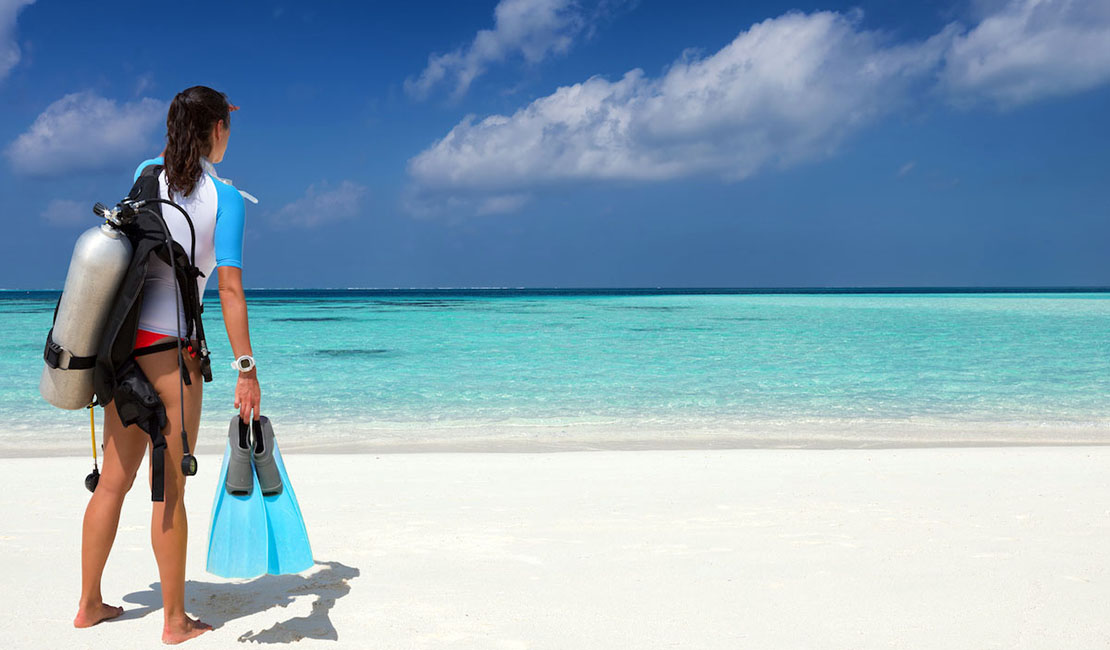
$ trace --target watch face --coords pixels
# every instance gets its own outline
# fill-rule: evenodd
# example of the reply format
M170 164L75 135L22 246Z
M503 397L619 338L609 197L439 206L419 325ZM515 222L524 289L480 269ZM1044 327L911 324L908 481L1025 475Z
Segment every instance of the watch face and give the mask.
M238 361L239 366L243 371L249 370L252 366L251 359L243 358Z

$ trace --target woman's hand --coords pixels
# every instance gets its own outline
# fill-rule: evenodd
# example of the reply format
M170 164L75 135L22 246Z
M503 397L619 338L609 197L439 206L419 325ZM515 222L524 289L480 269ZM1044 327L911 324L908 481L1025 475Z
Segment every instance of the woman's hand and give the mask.
M240 372L235 391L235 408L239 409L241 421L246 422L260 418L260 404L261 394L260 385L257 378L257 369L253 369L249 372L244 373Z

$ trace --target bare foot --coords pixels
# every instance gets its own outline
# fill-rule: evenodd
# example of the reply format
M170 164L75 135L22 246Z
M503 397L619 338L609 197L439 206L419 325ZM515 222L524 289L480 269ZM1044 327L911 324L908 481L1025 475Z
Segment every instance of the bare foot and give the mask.
M73 623L75 628L87 628L95 625L103 621L118 617L124 612L123 608L118 606L112 606L101 603L99 605L86 608L80 608L78 613L75 618Z
M176 623L172 625L167 622L164 628L162 639L163 643L172 645L181 643L200 635L205 632L213 629L213 627L197 619L192 619L186 616L183 623Z

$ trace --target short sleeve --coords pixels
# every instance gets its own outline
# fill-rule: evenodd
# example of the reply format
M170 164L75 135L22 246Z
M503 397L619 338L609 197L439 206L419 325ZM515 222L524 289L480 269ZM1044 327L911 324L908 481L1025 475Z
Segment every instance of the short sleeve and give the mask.
M242 255L245 224L245 202L240 193L231 185L214 180L217 191L217 205L214 241L214 249L217 267L224 266L242 268Z
M142 162L136 169L134 173L133 182L137 181L141 173L144 168L150 165L160 165L164 164L162 157L157 157L155 158L149 159Z

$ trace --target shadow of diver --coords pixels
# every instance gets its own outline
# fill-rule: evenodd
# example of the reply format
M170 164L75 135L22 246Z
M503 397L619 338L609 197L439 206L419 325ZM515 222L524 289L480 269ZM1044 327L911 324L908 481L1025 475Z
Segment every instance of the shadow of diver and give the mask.
M276 606L288 607L298 595L316 595L309 615L278 622L268 628L257 632L249 630L238 637L239 642L283 643L305 639L338 640L338 633L330 619L329 614L337 599L347 595L351 589L348 581L360 575L359 569L336 562L317 562L313 570L306 575L267 575L245 582L225 582L213 583L190 580L186 582L187 609L202 620L219 629L231 621L269 610ZM136 619L162 608L162 595L160 583L153 583L148 590L130 593L123 597L123 601L143 606L125 612L121 619Z

